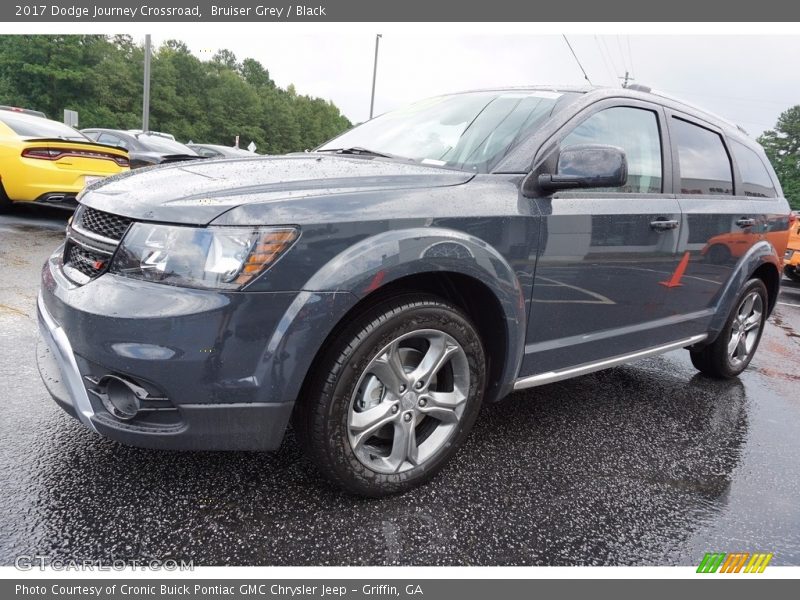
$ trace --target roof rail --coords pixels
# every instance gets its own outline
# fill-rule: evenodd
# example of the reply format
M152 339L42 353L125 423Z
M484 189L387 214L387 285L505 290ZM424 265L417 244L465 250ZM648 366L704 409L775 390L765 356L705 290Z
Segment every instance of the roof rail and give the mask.
M644 86L635 84L626 88L653 94L662 98L674 101L726 124L730 127L735 128L739 131L748 136L750 135L742 126L728 119L714 113L708 110L693 104L670 94Z
M651 93L652 89L648 86L643 85L639 84L632 84L626 87L626 89L647 93Z

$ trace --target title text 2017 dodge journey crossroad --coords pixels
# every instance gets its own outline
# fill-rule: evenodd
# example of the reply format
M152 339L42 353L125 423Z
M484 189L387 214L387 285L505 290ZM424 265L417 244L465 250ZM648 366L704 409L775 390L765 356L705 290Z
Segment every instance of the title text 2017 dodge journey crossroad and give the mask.
M82 195L63 244L44 265L38 309L43 340L39 352L40 371L56 402L90 429L121 442L155 448L271 450L279 446L291 418L301 444L326 477L353 493L375 496L406 490L434 476L464 441L483 402L495 402L513 391L562 380L650 355L686 347L696 368L713 377L735 377L750 363L778 294L780 263L788 233L789 207L762 149L734 125L646 89L560 89L528 88L470 92L433 98L368 121L309 153L277 157L208 160L146 169L92 184Z

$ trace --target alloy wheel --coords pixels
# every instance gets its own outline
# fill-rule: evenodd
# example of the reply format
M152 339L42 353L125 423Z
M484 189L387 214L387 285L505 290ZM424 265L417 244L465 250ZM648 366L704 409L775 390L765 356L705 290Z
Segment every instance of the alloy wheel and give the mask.
M749 359L758 341L763 314L763 301L761 296L757 291L753 290L745 296L737 309L731 328L731 334L727 349L730 362L732 366L737 367Z
M444 448L456 430L465 408L470 388L470 372L466 353L457 340L448 334L434 329L421 329L399 336L384 347L373 357L362 373L351 399L347 421L348 438L358 460L372 470L381 473L397 473L407 471L428 461Z

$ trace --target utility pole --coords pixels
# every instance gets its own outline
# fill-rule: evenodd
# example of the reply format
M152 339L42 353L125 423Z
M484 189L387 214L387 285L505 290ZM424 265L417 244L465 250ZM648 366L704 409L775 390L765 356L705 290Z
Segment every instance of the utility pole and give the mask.
M377 34L375 42L375 50L374 61L373 74L372 87L369 118L372 119L374 110L374 102L376 81L379 44L382 34Z
M150 75L151 53L151 38L150 34L146 34L145 38L144 53L144 70L143 93L142 116L142 131L145 132L149 131L150 90Z
M626 69L625 75L624 77L620 77L618 78L623 80L622 88L627 88L629 84L630 81L634 81L634 78L630 76L629 72Z

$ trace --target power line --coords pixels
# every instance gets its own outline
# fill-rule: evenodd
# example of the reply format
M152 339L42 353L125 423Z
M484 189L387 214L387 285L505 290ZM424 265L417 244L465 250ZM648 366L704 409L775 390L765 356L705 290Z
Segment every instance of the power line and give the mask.
M574 57L586 80L590 85L593 85L590 80L584 68L571 45L565 34L562 34L562 36Z
M614 71L610 65L608 60L601 46L597 35L593 35L600 55L603 61L608 75L613 84L616 78Z
M628 65L623 52L619 33L616 37L617 45L618 49L623 66L623 67L626 72L633 69L628 69Z
M635 76L635 72L632 55L631 48L631 44L630 35L626 35L628 52L630 64L630 68L632 76Z
M608 54L609 59L611 62L614 73L621 72L619 71L621 70L617 69L616 63L606 41L606 40L605 37L601 38L607 54Z

